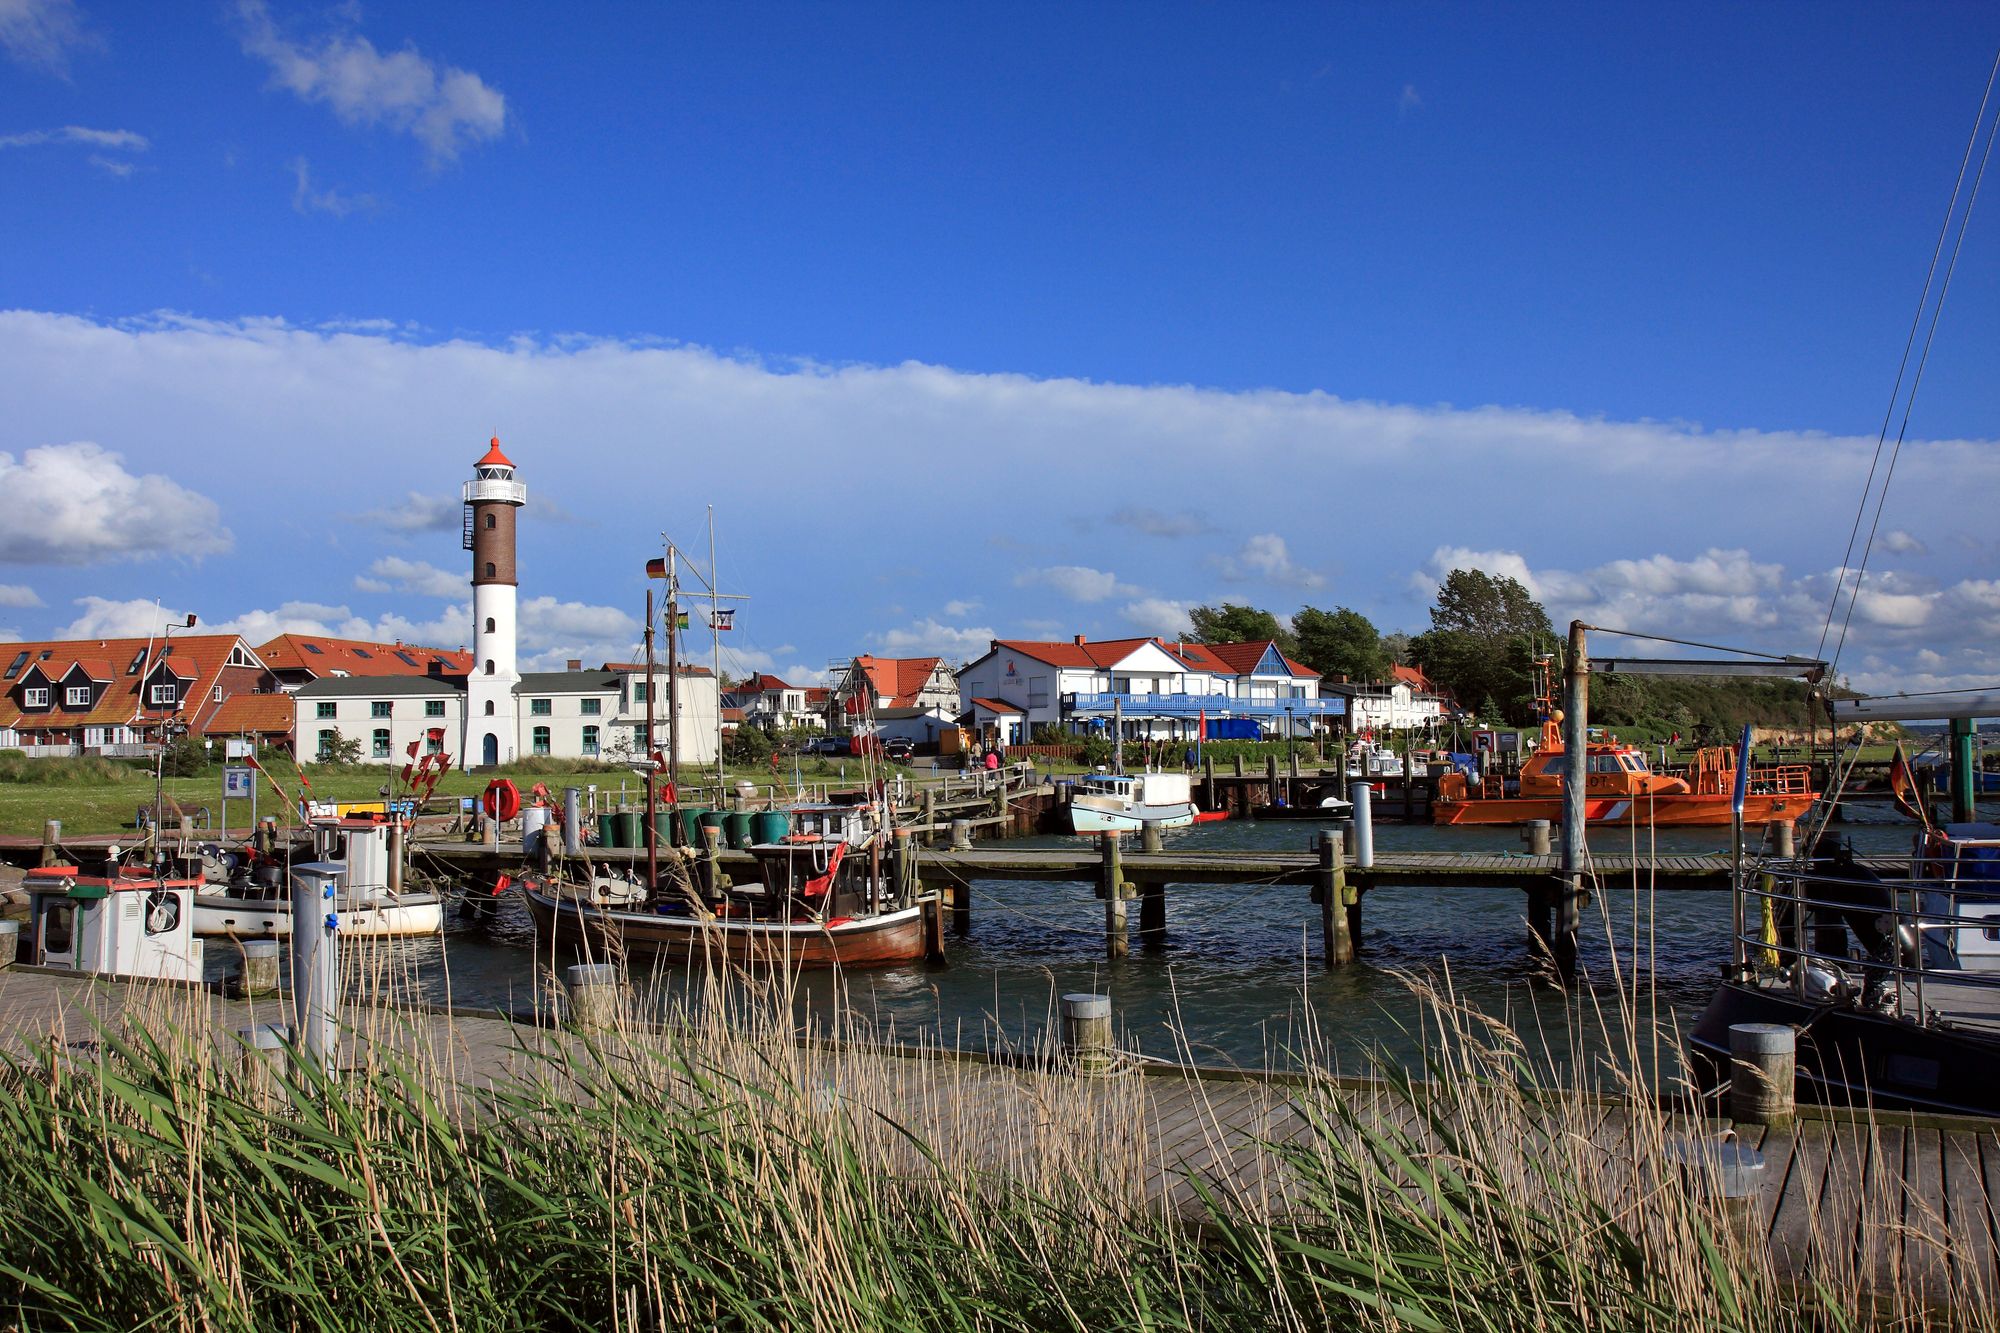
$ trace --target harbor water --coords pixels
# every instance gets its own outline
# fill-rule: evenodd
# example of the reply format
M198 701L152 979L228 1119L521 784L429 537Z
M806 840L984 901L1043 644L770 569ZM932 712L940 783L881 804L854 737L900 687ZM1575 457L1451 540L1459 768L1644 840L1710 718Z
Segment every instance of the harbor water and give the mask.
M854 1012L888 1034L929 1036L978 1050L1035 1043L1055 1020L1057 996L1080 991L1110 994L1126 1045L1147 1055L1253 1068L1289 1066L1307 1048L1351 1073L1382 1057L1408 1064L1420 1060L1420 1014L1409 980L1450 985L1457 998L1565 1049L1564 1024L1586 1009L1593 1029L1601 1012L1616 1009L1621 986L1645 1020L1683 1031L1708 1001L1728 954L1730 895L1722 891L1634 889L1629 877L1598 895L1585 913L1579 950L1584 979L1568 998L1545 982L1528 942L1524 893L1516 889L1393 888L1367 894L1358 964L1330 970L1321 961L1319 912L1302 885L1174 885L1167 888L1167 947L1149 953L1139 944L1137 903L1132 904L1133 948L1126 960L1105 961L1102 905L1089 882L973 881L971 935L947 937L949 963L799 978L800 1009L834 1006L838 986ZM511 894L492 920L478 923L449 912L443 937L395 943L400 968L425 1000L471 1007L526 1011L552 971L575 958L537 948L533 927L517 897ZM1306 851L1317 834L1307 823L1228 821L1168 833L1167 849ZM1376 851L1526 852L1517 829L1376 825ZM1606 829L1590 834L1597 852L1668 855L1729 850L1727 829L1670 830L1653 835ZM1864 856L1908 852L1912 829L1884 806L1836 827ZM687 979L672 970L633 979L674 993ZM1022 839L1008 845L1075 846L1075 839Z

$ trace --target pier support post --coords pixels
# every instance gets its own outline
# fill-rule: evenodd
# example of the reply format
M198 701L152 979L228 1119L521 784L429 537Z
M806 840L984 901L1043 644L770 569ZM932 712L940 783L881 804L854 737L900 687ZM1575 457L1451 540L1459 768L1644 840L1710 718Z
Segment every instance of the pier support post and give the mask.
M1213 754L1204 754L1203 759L1204 782L1203 809L1213 812L1222 808L1218 798Z
M267 996L277 991L279 983L279 945L277 940L249 940L242 944L243 963L242 990L246 997Z
M1553 954L1559 974L1566 980L1575 974L1586 855L1586 802L1588 782L1588 716L1589 672L1586 624L1576 619L1570 623L1565 701L1562 725L1564 750L1562 848L1562 877L1554 912Z
M58 850L61 834L61 820L50 819L45 821L43 827L40 865L46 868L59 864L59 854Z
M1267 754L1266 759L1266 780L1265 803L1275 805L1280 799L1278 760L1276 754Z
M1790 1123L1795 1112L1796 1030L1788 1025L1761 1023L1732 1024L1728 1030L1731 1057L1730 1114L1737 1122L1781 1127Z
M1061 1039L1064 1056L1079 1074L1100 1075L1110 1072L1114 1059L1111 1001L1108 995L1073 993L1060 997Z
M953 819L951 823L951 851L971 851L972 835L971 821L966 819Z
M289 1095L283 1085L282 1072L287 1044L285 1028L279 1024L261 1024L253 1028L238 1029L237 1034L243 1048L240 1065L249 1098L254 1104L274 1109L282 1105Z
M1167 945L1166 916L1166 884L1150 880L1141 886L1140 909L1140 938L1142 949L1149 951L1162 951Z
M1349 791L1355 840L1355 863L1357 869L1368 869L1373 867L1372 810L1372 787L1365 778L1350 783Z
M1976 798L1977 782L1976 769L1978 757L1975 722L1968 718L1954 718L1949 721L1951 753L1950 795L1953 822L1972 822L1977 819Z
M1539 856L1551 855L1552 846L1551 831L1551 820L1532 820L1527 823L1523 839L1528 842L1531 854Z
M1795 828L1793 824L1781 821L1767 825L1767 841L1772 852L1776 857L1789 860L1795 858Z
M616 1024L619 996L619 979L616 965L608 963L570 965L565 970L567 1001L567 1023L571 1029L582 1032L604 1032Z
M702 841L704 893L710 903L718 902L722 896L722 878L720 867L723 829L715 825L705 824L700 827Z
M1118 960L1128 957L1130 945L1128 926L1127 895L1130 887L1125 880L1122 865L1122 853L1117 833L1102 834L1102 860L1100 894L1105 904L1106 946L1108 959Z
M932 845L935 835L936 813L936 790L933 786L924 788L921 799L922 805L922 822L924 826L924 837L926 846Z
M1144 821L1141 834L1141 848L1143 852L1155 853L1163 851L1163 835L1158 821Z
M1323 955L1328 967L1348 965L1355 960L1354 935L1351 929L1341 834L1337 831L1322 832L1319 843L1319 869L1313 896L1320 906L1323 941Z
M563 824L563 848L565 856L574 857L580 855L582 848L581 807L582 788L569 786L564 789Z

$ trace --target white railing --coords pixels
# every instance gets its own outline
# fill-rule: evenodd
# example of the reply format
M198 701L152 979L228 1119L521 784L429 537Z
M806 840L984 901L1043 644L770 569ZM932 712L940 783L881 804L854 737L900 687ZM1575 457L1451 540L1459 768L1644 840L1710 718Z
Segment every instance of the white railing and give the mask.
M477 479L462 484L463 503L500 502L524 506L527 496L527 488L521 482Z

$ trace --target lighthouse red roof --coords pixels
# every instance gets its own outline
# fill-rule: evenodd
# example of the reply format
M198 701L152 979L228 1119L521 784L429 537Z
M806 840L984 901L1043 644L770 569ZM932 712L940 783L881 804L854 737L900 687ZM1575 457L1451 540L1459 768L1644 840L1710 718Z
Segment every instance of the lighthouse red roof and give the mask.
M477 462L476 466L496 466L515 467L501 450L500 443L496 434L491 440L488 452Z

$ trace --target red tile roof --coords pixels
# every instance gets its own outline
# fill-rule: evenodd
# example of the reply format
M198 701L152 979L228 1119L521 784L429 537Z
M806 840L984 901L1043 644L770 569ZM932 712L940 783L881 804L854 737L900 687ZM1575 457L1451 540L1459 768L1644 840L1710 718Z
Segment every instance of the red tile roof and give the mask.
M867 678L875 696L876 707L903 707L914 706L918 697L942 661L938 656L906 659L878 658L864 653L853 660L853 667Z
M980 697L976 697L971 700L972 706L997 714L1020 714L1026 711L1020 707L1003 700Z
M142 637L75 641L31 641L0 645L0 664L9 664L25 653L20 671L0 682L0 727L32 732L69 730L84 727L149 725L176 715L198 732L218 705L215 692L234 693L223 685L223 673L233 652L251 652L236 635L180 635L170 641ZM24 713L21 706L21 683L33 668L55 683L81 662L91 673L103 666L108 684L88 711L65 709L61 694L52 693L50 709ZM148 705L146 687L164 667L183 685L176 710ZM246 668L269 682L270 675L255 665ZM128 669L145 656L139 670Z
M1054 666L1080 668L1108 668L1140 647L1159 641L1145 637L1117 640L1095 641L1033 641L995 640L995 651L1011 652Z
M274 671L302 671L315 678L343 673L352 677L428 675L432 661L440 662L445 675L468 675L474 661L471 652L399 643L385 643L321 636L287 634L278 636L257 648L257 655Z
M515 467L502 451L496 434L491 440L489 449L486 454L479 459L475 466L496 466Z
M1409 684L1413 689L1421 693L1443 695L1444 691L1433 682L1428 677L1420 667L1396 664L1391 667L1391 681Z
M271 694L240 693L229 696L213 711L200 730L205 736L232 736L246 734L265 736L290 734L295 724L296 702L290 694Z
M1157 638L1129 638L1099 641L1031 641L999 640L994 642L995 651L1010 652L1058 667L1107 669L1150 642L1193 668L1214 674L1249 675L1274 642L1269 640L1213 645L1190 641L1170 642ZM1305 678L1320 674L1287 657L1283 658L1294 676Z

